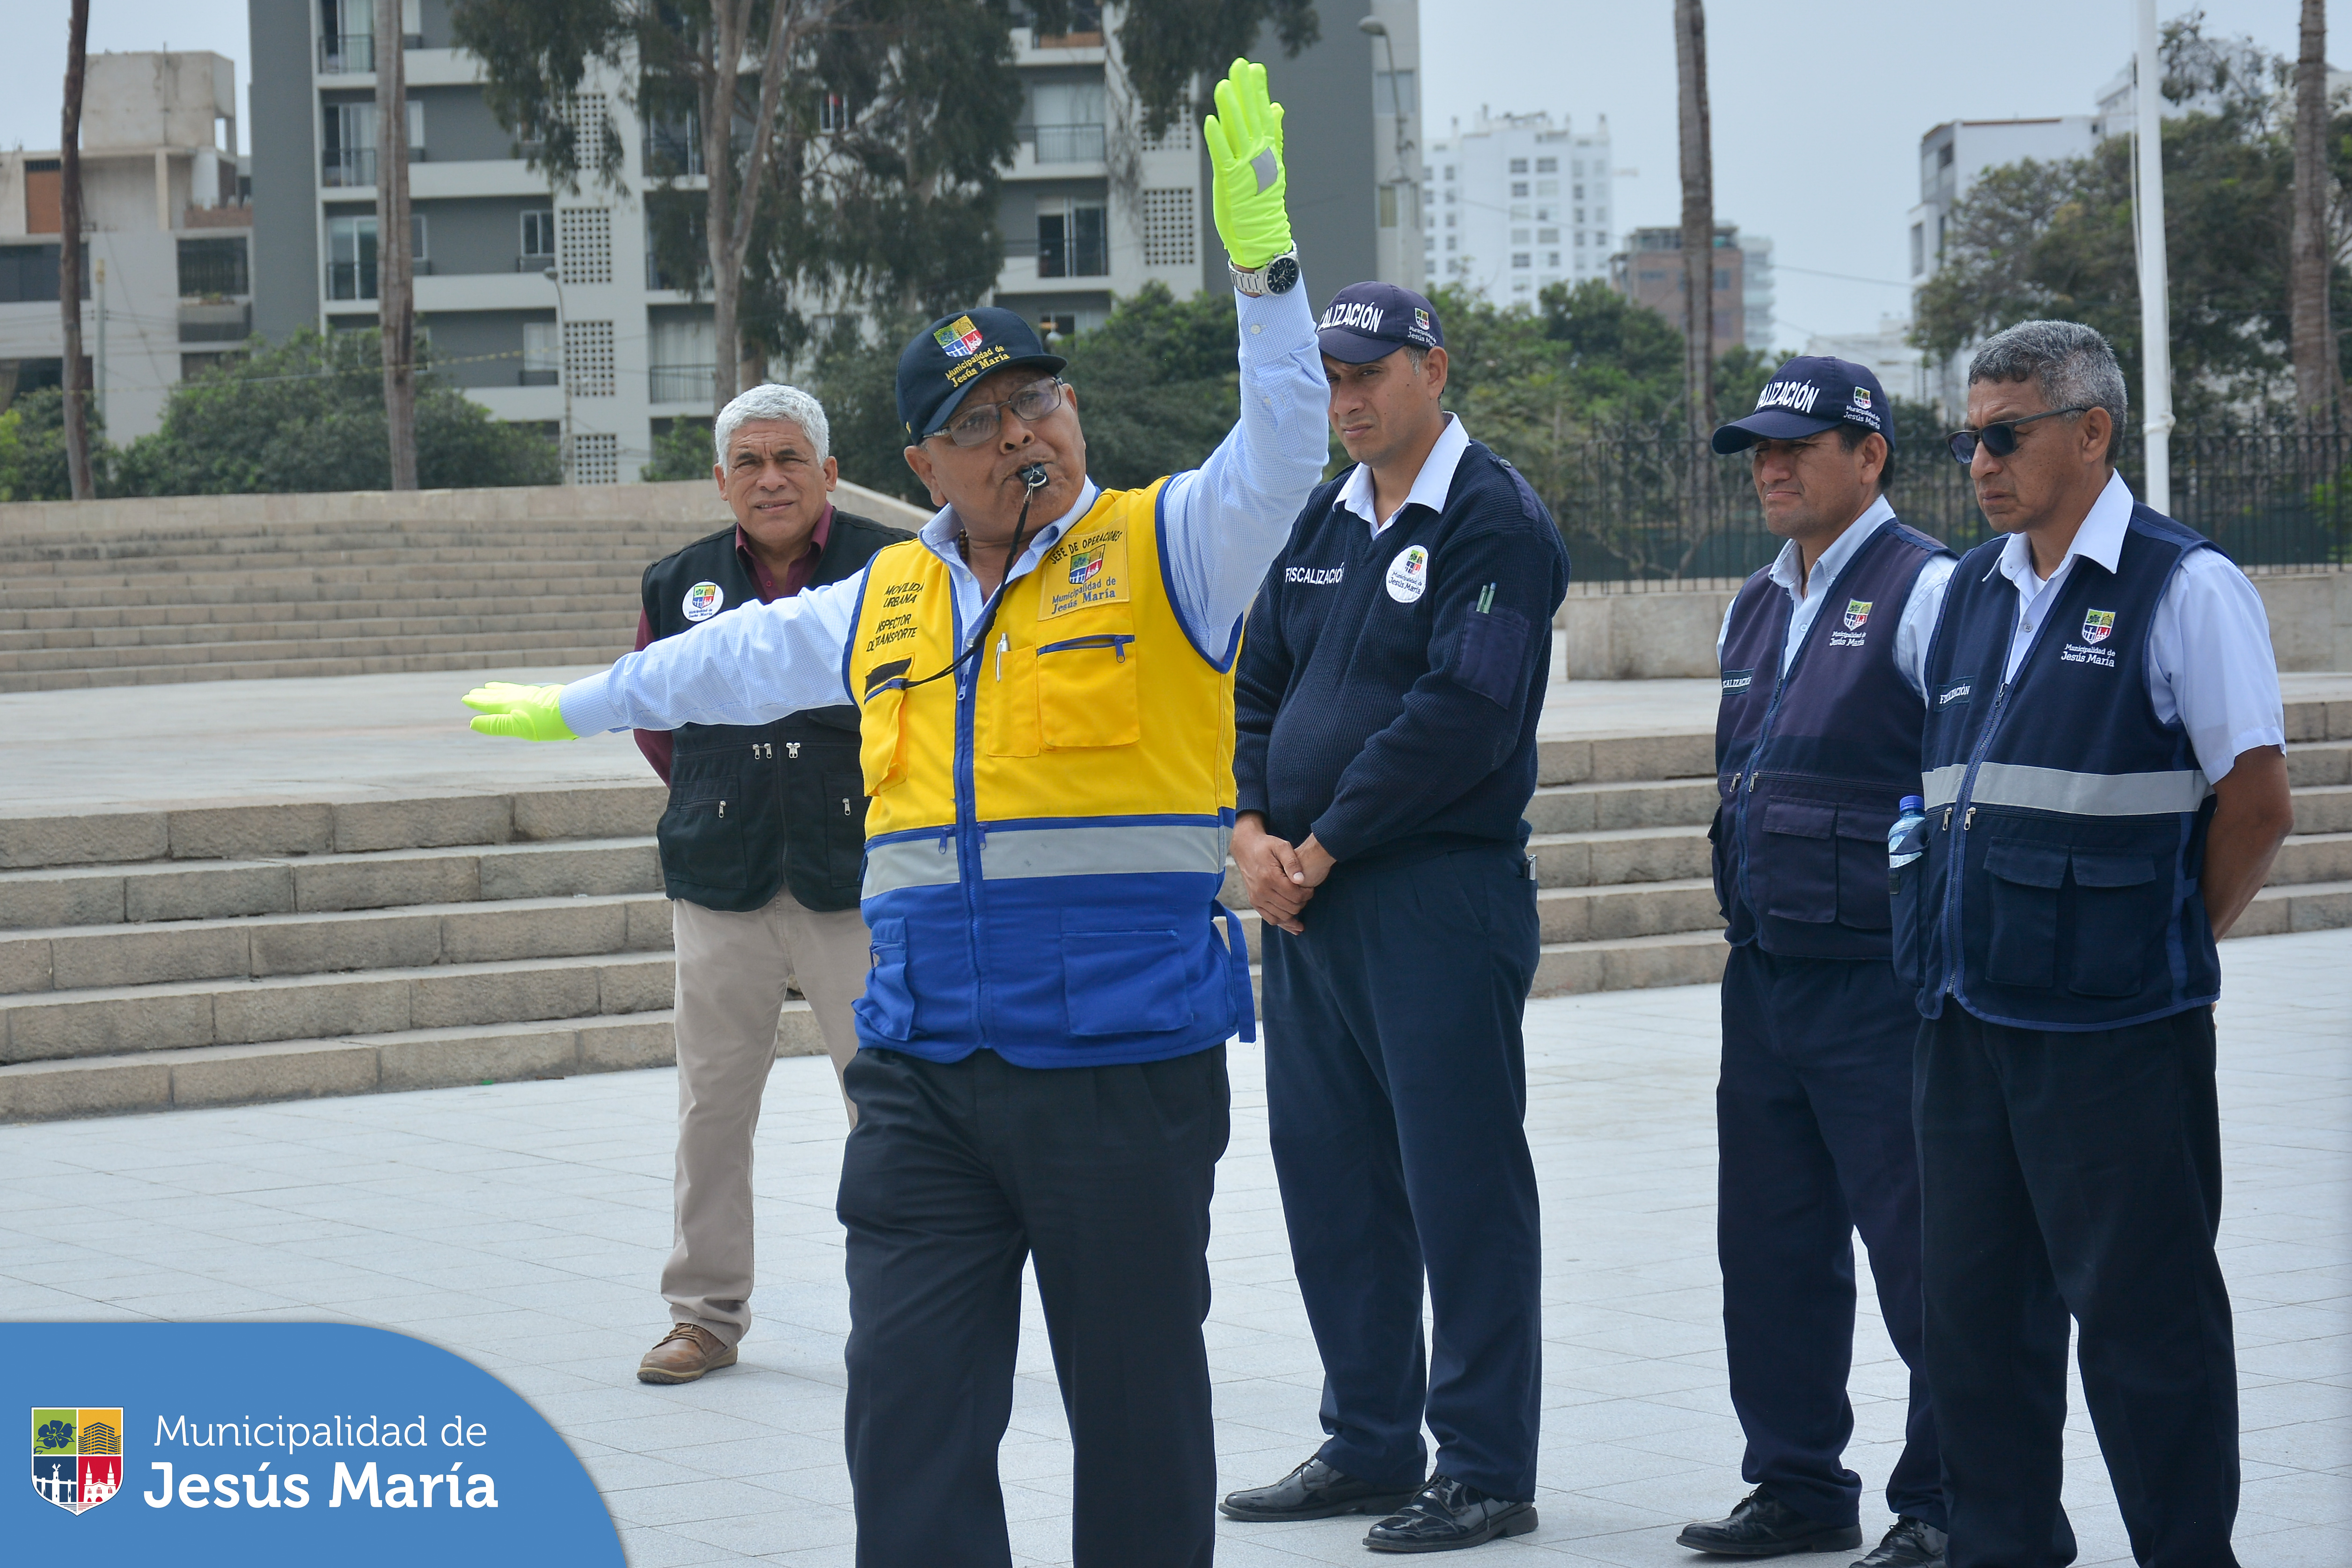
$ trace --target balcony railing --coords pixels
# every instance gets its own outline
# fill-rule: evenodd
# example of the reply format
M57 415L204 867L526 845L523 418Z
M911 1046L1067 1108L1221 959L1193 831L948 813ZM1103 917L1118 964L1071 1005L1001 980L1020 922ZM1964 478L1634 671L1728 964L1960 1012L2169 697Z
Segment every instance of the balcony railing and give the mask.
M351 187L372 186L375 184L377 170L377 150L373 147L330 149L322 154L322 184L331 187ZM423 145L411 145L408 150L408 160L411 164L428 161L426 150Z
M653 403L706 403L712 397L715 382L715 367L710 364L693 365L656 365L649 370L649 397Z
M1104 162L1106 155L1106 132L1104 124L1097 122L1034 126L1035 161L1038 164Z
M541 274L556 266L556 257L551 253L526 253L518 256L515 262L515 272L526 274Z
M1037 276L1042 279L1066 277L1098 277L1109 274L1106 237L1097 233L1058 240L1040 239L1034 247L1037 259ZM1007 246L1008 256L1029 248L1017 243Z
M368 74L374 70L374 36L364 34L324 34L318 39L320 74ZM403 37L404 49L418 49L424 47L423 35L409 34Z
M560 384L559 372L552 368L527 368L518 371L518 384L524 386L554 386Z
M373 300L378 297L378 265L372 253L368 259L360 262L332 261L328 264L328 298L331 300ZM427 258L413 258L412 277L423 277L434 275L433 262Z
M183 306L178 310L179 337L183 342L241 342L251 334L251 308L249 303L236 303Z

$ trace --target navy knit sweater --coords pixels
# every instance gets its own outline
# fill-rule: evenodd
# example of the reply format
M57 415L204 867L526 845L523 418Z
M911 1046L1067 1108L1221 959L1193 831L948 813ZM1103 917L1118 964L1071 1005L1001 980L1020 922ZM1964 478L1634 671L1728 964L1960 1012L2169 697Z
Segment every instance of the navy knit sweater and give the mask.
M1251 610L1236 677L1238 809L1264 813L1269 832L1297 844L1311 834L1340 861L1475 840L1525 841L1524 811L1537 782L1536 731L1549 677L1552 616L1564 597L1570 567L1554 521L1524 478L1475 440L1460 458L1442 513L1412 503L1376 538L1363 518L1337 505L1347 475L1318 488L1308 500Z

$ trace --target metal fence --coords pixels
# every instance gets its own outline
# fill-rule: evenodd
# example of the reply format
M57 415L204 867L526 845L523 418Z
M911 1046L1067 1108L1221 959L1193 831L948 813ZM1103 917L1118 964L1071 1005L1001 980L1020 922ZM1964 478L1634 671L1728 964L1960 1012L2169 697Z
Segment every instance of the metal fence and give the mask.
M1766 529L1744 458L1720 458L1685 438L1636 436L1570 442L1546 452L1510 453L1553 511L1571 552L1578 580L1635 592L1739 578L1769 563L1782 542ZM2243 567L2344 570L2352 559L2352 436L2200 436L2175 434L2171 445L2171 514L2207 535ZM1911 444L1902 452L1887 495L1904 521L1964 552L1994 534L1975 502L1969 473L1941 450ZM2143 489L2144 453L2137 434L2126 437L2117 466L2137 494Z

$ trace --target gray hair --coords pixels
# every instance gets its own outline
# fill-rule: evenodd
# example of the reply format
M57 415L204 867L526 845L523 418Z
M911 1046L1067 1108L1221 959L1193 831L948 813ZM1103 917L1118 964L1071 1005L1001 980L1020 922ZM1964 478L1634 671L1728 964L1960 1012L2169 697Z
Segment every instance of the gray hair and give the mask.
M723 468L727 466L730 439L740 425L754 419L784 419L795 424L806 436L820 464L829 456L829 426L820 402L809 394L789 384L763 384L745 391L727 404L717 417L714 427L715 461Z
M2129 412L2126 383L2110 344L2097 331L2080 323L2058 321L2030 321L2014 325L1987 340L1971 358L1968 383L2032 380L2049 408L2096 407L2107 410L2114 424L2105 458L2112 464Z

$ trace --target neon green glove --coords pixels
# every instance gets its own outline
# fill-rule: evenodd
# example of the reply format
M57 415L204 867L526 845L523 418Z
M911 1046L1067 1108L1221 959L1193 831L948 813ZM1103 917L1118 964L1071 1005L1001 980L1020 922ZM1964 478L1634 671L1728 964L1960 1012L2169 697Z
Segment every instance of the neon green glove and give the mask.
M558 705L561 685L528 685L492 681L467 693L462 700L480 715L470 721L469 728L476 732L540 742L578 739L564 722Z
M1265 67L1236 58L1226 79L1215 85L1214 100L1218 112L1205 119L1202 135L1213 163L1213 208L1215 225L1234 265L1249 271L1294 248L1286 206L1286 173L1284 163L1284 110L1269 100Z

